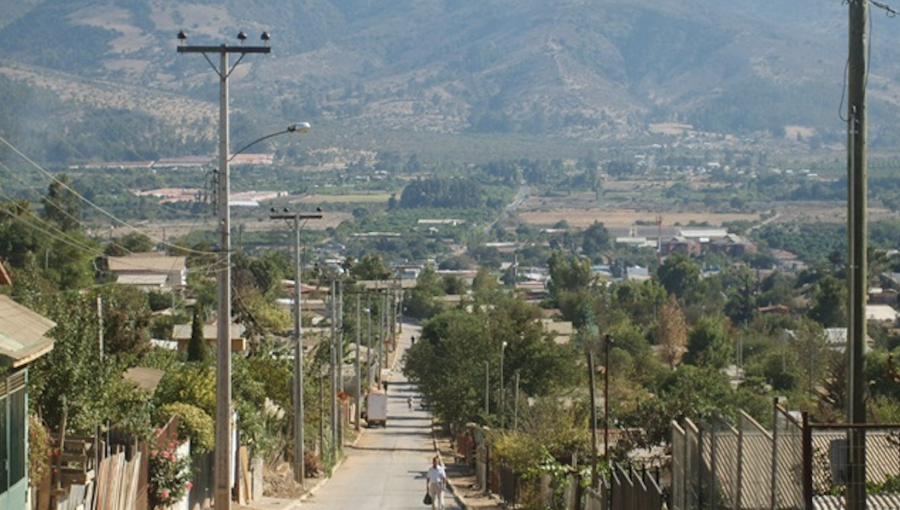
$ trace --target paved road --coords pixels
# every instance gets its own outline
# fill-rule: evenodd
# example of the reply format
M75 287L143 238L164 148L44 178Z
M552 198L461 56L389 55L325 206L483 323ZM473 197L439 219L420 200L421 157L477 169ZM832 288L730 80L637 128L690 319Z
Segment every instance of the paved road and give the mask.
M346 459L330 479L302 503L304 507L319 510L371 510L384 509L397 510L414 509L418 510L429 509L421 502L425 492L425 475L435 453L435 446L432 438L430 415L418 406L418 396L399 370L394 370L390 379L388 397L388 427L366 429L355 446L346 446ZM450 493L445 492L445 509L460 509ZM410 333L418 336L418 332L408 331L404 325L404 338L401 342L408 343ZM415 396L414 409L408 409L406 398L411 395Z

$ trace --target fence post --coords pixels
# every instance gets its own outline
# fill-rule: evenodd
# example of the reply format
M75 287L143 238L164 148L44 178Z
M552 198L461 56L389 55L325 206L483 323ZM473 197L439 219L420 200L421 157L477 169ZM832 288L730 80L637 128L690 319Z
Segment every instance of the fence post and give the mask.
M805 410L802 415L802 468L803 500L805 510L812 510L813 490L812 476L813 464L812 441L812 432L809 421L809 415Z

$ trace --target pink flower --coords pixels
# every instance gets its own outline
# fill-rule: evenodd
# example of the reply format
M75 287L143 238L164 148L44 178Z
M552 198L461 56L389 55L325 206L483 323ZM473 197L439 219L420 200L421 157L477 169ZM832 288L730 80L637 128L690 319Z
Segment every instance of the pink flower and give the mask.
M169 459L170 455L171 454L167 451L164 451L162 454L163 458L168 459Z
M170 450L175 449L175 443L173 442L169 442L168 445L168 447Z
M191 481L188 481L185 486L187 488L185 489L189 491L192 489L193 485Z
M170 457L170 459L172 462L176 462L177 461L177 457L175 453L172 453Z
M169 498L169 492L166 490L162 490L160 496L161 494L161 498L164 499L164 500Z
M154 450L155 451L151 451L150 455L155 458L156 456L157 458L158 452Z

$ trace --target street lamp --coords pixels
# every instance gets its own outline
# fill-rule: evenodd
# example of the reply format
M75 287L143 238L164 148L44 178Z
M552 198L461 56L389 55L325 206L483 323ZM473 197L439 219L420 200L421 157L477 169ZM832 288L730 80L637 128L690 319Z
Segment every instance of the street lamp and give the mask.
M311 124L308 122L301 122L299 123L295 123L288 126L283 130L266 135L247 144L237 151L232 154L231 155L228 160L230 162L238 155L249 149L251 147L267 139L278 136L291 133L296 133L303 134L308 133L311 128Z
M218 297L216 403L215 429L216 433L214 460L215 470L214 499L217 510L231 510L231 479L233 471L231 457L233 449L232 437L231 380L231 259L229 194L230 190L229 173L229 96L228 79L234 69L247 53L269 54L272 50L268 45L270 37L265 31L261 38L265 46L244 46L245 34L239 34L240 46L221 45L215 46L190 46L186 44L187 34L180 30L178 37L180 44L177 48L177 53L201 53L214 69L220 80L219 109L219 134L217 189L217 214L219 221L220 244L219 249L224 257L217 272ZM229 66L228 57L232 53L241 54L234 66ZM218 54L220 58L219 67L215 66L206 54Z

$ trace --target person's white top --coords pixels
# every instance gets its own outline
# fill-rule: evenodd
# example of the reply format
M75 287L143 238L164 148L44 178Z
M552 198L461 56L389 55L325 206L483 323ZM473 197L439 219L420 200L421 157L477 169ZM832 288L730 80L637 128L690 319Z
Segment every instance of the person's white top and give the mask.
M436 467L433 466L429 468L427 476L429 483L443 483L446 477L446 473L444 467L440 465Z

